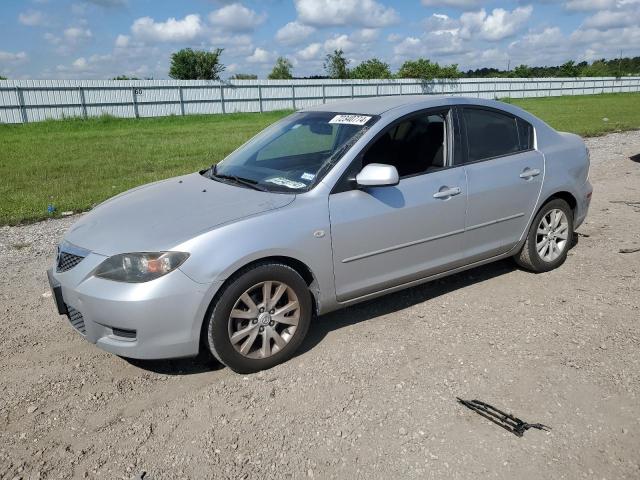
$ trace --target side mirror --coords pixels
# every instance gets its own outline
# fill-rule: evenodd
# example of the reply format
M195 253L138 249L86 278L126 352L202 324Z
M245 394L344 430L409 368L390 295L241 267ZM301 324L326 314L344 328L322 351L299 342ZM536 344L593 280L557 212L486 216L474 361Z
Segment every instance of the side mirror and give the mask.
M360 186L366 187L379 186L391 186L399 184L399 175L397 170L394 166L385 164L373 163L365 166L356 177L356 183Z

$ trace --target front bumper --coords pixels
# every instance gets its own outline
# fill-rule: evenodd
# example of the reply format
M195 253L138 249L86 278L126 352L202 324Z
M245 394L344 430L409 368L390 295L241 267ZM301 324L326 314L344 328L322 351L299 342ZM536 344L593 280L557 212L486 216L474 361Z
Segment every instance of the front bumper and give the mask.
M67 272L48 271L53 295L60 295L58 312L67 315L71 325L88 341L107 351L125 357L141 359L156 359L195 356L199 350L201 325L211 300L220 283L202 284L193 281L179 269L153 281L142 283L121 283L94 277L91 273L106 257L91 253L76 266Z

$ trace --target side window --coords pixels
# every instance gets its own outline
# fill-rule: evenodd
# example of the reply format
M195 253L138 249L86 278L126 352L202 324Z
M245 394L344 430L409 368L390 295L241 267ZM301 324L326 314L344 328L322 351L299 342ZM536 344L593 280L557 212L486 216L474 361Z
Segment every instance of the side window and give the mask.
M419 114L394 124L385 131L366 152L363 158L363 166L372 163L379 163L392 165L396 167L401 178L416 175L443 168L446 162L447 112L443 112Z
M490 110L465 107L462 114L465 122L467 135L468 155L467 162L471 162L510 154L529 149L532 142L532 127L527 123L522 121L525 125L521 127L516 117ZM521 129L523 134L522 141L520 135ZM530 131L527 137L527 125Z
M525 150L529 150L534 148L534 138L533 129L532 125L524 120L517 118L518 130L519 137L520 143L520 149L524 151Z

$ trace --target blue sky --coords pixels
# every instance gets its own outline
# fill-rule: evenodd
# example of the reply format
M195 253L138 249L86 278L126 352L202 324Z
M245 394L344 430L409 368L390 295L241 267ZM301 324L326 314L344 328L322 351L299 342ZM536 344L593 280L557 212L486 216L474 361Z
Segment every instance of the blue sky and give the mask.
M295 76L321 74L323 59L327 52L341 47L353 65L374 56L386 61L395 69L406 59L424 57L446 64L457 63L463 69L491 66L503 68L520 64L539 65L559 64L569 59L586 60L640 55L640 0L553 0L480 3L476 0L246 0L242 1L202 0L163 1L159 0L3 0L0 4L0 74L12 78L52 78L101 79L123 74L141 77L166 78L170 53L184 47L208 49L223 48L224 78L239 72L267 76L277 56L285 56L293 62Z

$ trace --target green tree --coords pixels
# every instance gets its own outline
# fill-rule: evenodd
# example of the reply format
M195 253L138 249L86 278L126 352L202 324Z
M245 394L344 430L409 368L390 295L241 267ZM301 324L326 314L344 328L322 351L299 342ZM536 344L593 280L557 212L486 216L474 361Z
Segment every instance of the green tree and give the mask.
M254 80L258 78L258 76L254 74L238 73L230 77L231 80Z
M575 64L575 61L570 60L560 66L559 69L558 76L563 77L577 77L580 73L578 68Z
M7 77L1 76L0 75L0 80L7 80Z
M524 64L522 64L514 68L513 72L512 72L514 77L519 78L528 78L532 76L532 69L528 66Z
M268 76L269 79L289 79L293 78L292 71L293 65L286 57L282 57L282 56L277 58L276 62L271 72Z
M131 76L124 75L121 75L114 77L113 80L140 80L138 79L140 78Z
M391 72L388 64L383 62L377 58L370 58L372 59L365 60L349 72L351 78L358 79L387 79L392 77Z
M597 60L590 65L584 66L580 72L580 76L589 77L599 77L610 76L614 75L609 66L604 60ZM617 72L614 73L617 74Z
M220 59L223 49L219 48L213 51L195 50L190 48L186 48L171 54L171 63L169 72L169 76L174 79L189 80L218 80L221 72L226 68L220 63Z
M420 58L416 60L408 60L403 63L398 72L397 76L400 78L410 78L426 80L430 80L436 78L457 78L461 76L461 74L458 69L458 65L454 64L441 67L437 62L432 62L428 59L424 58Z
M348 65L350 62L344 55L343 49L334 50L334 52L326 55L324 65L324 69L329 77L335 79L345 79L349 78L349 74Z
M446 79L450 79L457 78L461 77L462 75L458 68L458 64L450 64L452 65L438 66L439 69L437 73L436 78Z

